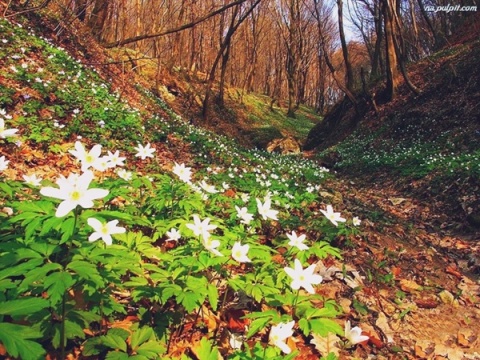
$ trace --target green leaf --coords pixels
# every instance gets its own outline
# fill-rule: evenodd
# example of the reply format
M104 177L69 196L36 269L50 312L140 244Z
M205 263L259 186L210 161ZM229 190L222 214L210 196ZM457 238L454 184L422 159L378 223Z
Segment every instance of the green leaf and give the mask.
M24 279L19 286L19 292L27 290L30 285L40 280L43 280L48 273L55 270L62 270L62 265L55 263L47 263L41 267L33 269L26 274Z
M191 312L198 307L203 303L199 300L203 298L198 293L190 291L184 291L178 294L177 295L177 301L184 306L186 311L189 313Z
M65 330L66 338L69 339L78 338L83 339L85 338L85 334L82 327L78 324L72 321L66 319L65 324Z
M218 360L219 352L217 347L213 347L211 342L204 337L203 337L201 341L197 350L197 356L199 360Z
M150 341L143 343L141 346L136 349L136 353L140 355L144 355L146 357L150 359L158 359L159 355L164 354L166 350L165 346L164 346L156 341Z
M66 272L56 272L47 276L44 282L44 286L50 296L50 300L52 304L56 304L61 301L66 291L74 284L74 280L70 274Z
M247 340L249 338L255 334L260 330L266 327L267 324L271 321L271 317L262 317L264 318L259 318L251 322L248 333L246 335Z
M130 345L134 351L137 347L153 337L154 335L153 329L149 327L146 326L139 329L132 334L131 339L131 343Z
M25 299L22 299L6 301L1 304L0 310L0 314L3 315L18 316L31 314L41 310L49 306L50 305L48 300L40 298L29 298Z
M312 332L325 337L327 336L329 332L339 335L344 335L344 331L342 327L334 321L330 319L325 318L321 318L319 319L314 319L309 321L311 329Z
M13 188L8 185L7 183L1 182L0 185L0 190L1 190L6 193L9 197L12 197L14 192Z
M218 295L218 290L216 286L212 284L208 284L207 291L208 298L211 306L214 311L216 311L217 310L219 294Z
M128 351L127 350L127 345L124 339L120 336L113 334L109 333L106 335L101 337L102 341L102 344L108 347L116 350L120 350L124 352Z
M129 355L123 352L109 351L105 358L107 360L124 360L129 359Z
M70 240L72 237L75 230L75 217L71 217L64 220L61 226L61 230L63 233L60 241L60 245Z
M38 360L43 359L46 352L40 344L34 341L28 340L29 339L40 338L43 334L33 331L30 327L7 323L0 323L0 341L5 347L8 354L16 358L18 357L24 360Z
M0 280L3 279L14 276L20 276L24 275L27 271L31 270L43 264L43 259L32 259L28 261L14 266L11 266L1 271L0 272Z

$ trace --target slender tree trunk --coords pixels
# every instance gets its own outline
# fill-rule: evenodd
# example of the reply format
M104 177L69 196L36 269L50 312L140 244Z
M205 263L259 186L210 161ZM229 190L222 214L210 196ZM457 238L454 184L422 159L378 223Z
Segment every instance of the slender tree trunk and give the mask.
M354 79L352 66L350 62L347 45L345 37L343 21L343 0L337 0L338 12L338 18L339 32L342 49L342 52L344 60L346 73L345 76L345 81L346 87L352 94L354 91Z
M398 69L398 62L394 39L395 35L394 13L395 5L394 0L382 0L382 7L384 22L386 50L386 95L387 101L393 100L396 94L399 85L400 75Z

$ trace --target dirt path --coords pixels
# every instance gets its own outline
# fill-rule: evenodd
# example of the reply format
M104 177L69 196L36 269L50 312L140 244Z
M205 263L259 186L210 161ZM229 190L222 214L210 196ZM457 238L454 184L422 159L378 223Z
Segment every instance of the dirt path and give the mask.
M342 194L342 202L346 209L362 219L362 234L351 240L354 245L346 249L344 261L365 276L360 290L349 294L343 291L342 295L350 295L351 307L362 329L379 342L371 341L364 347L358 347L354 356L367 359L372 353L377 353L380 359L480 359L480 283L479 278L480 234L471 233L467 236L456 236L433 226L434 220L441 215L430 210L434 207L402 194L391 188L384 188L370 184L360 185L348 180L336 181L331 184L327 184L325 188Z

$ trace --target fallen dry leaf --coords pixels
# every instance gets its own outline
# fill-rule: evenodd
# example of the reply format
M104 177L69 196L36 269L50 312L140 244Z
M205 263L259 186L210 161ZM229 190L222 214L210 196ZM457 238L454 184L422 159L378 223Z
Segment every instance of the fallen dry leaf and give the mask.
M312 340L309 342L314 345L317 350L324 356L327 356L331 352L338 356L340 352L340 348L338 347L340 343L340 339L337 335L330 333L325 337L312 333Z
M405 292L412 292L417 291L422 289L422 286L416 283L415 281L406 279L401 279L400 282L400 288Z

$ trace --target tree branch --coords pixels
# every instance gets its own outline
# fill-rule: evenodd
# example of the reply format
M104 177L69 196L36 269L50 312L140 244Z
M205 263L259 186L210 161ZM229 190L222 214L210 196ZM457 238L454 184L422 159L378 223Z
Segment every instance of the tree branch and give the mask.
M181 25L181 26L163 31L158 33L152 34L147 34L141 35L126 39L104 44L102 45L106 48L112 48L121 46L142 40L154 38L163 36L185 30L191 28L200 23L210 18L215 16L232 7L243 3L248 0L237 0L218 9L212 12L189 23Z

